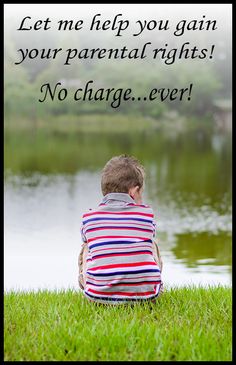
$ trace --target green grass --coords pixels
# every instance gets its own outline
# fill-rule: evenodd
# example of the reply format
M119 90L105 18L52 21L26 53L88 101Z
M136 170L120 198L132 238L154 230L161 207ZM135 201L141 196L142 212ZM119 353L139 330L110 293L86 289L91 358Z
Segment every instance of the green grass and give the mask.
M161 117L156 118L148 116L143 116L139 114L128 115L120 113L114 112L113 113L99 114L85 114L79 115L67 114L49 115L48 117L36 115L35 117L31 116L26 117L18 116L5 116L4 123L4 131L9 132L32 132L33 135L36 131L42 130L52 136L55 132L70 135L68 134L81 133L103 133L101 134L112 133L120 134L124 133L145 132L153 133L162 131L171 136L176 135L181 132L187 132L190 130L196 130L203 129L209 133L212 133L213 121L206 117L200 119L193 116L190 118L178 115L170 117L171 113L165 115Z
M24 118L6 118L4 125L4 129L7 131L27 131L42 130L51 135L55 132L67 134L80 133L121 133L126 133L132 130L139 131L143 131L155 128L159 126L159 121L152 118L137 116L128 116L115 113L117 114L101 114L77 115L65 114L54 116L50 116L47 118L38 117L34 119Z
M171 360L204 361L232 361L232 337L232 289L220 286L207 288L195 287L177 288L166 290L156 303L140 303L133 306L127 305L113 306L99 305L89 302L81 293L72 290L55 292L45 291L22 293L7 292L4 297L4 345L5 361L103 361L146 361L166 361Z

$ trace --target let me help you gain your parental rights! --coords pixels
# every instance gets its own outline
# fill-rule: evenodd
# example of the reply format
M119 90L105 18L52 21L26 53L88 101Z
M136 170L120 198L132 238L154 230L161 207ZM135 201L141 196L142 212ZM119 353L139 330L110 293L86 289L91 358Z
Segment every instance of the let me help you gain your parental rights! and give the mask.
M26 60L51 59L61 59L63 65L67 67L81 60L96 60L105 59L132 60L149 58L163 63L168 66L173 64L176 60L185 59L198 59L213 58L214 45L208 48L200 48L189 42L184 42L180 47L172 48L169 44L165 43L158 48L151 42L147 42L136 48L130 48L126 45L123 45L119 48L107 48L103 47L89 48L70 48L66 49L58 48L53 49L49 48L18 49L20 60L14 63L18 65ZM110 102L111 107L116 108L120 106L122 102L139 101L160 101L191 100L191 95L194 84L191 83L182 88L165 88L160 85L154 85L153 89L147 90L145 96L136 95L134 90L130 88L115 88L111 85L107 88L103 88L93 80L89 80L82 85L72 95L74 101L78 102L87 101L106 101ZM124 35L126 30L129 26L129 20L123 18L123 14L118 14L112 19L103 19L102 14L95 14L87 30L91 31L102 32L107 31L112 33L116 37L120 37ZM188 31L216 30L216 20L206 20L204 14L201 20L194 19L189 21L181 20L176 24L173 36L180 37ZM48 82L41 86L41 97L38 101L43 102L47 99L65 101L71 91L59 82L53 85ZM150 31L154 30L163 31L170 29L169 20L136 20L136 29L131 36L136 37L147 30ZM51 20L47 18L43 20L32 21L30 15L23 18L18 31L48 31L51 27ZM56 25L58 31L78 31L84 28L84 20L59 20Z

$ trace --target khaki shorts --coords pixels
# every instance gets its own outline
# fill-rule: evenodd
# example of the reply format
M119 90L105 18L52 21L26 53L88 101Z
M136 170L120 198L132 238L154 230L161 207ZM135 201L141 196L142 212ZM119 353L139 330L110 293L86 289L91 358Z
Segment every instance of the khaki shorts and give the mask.
M81 250L78 259L79 274L78 279L79 286L83 291L84 289L84 288L86 280L86 262L88 251L87 243L83 243L81 247ZM153 251L154 259L157 263L159 267L161 272L162 272L163 263L161 257L159 249L157 244L154 240L153 242ZM160 293L164 292L163 291L163 284L161 284Z

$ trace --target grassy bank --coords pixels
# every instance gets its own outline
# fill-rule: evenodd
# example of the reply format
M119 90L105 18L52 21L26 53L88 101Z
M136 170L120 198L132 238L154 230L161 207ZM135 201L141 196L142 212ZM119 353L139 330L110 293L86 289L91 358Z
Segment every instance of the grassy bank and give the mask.
M190 360L231 361L232 292L230 288L220 287L211 288L187 287L185 288L167 290L159 299L157 303L141 303L134 306L119 306L115 307L98 305L87 301L82 294L71 290L56 292L40 291L36 293L6 293L4 300L4 347L5 361L44 361L48 360L75 361L113 361L117 360L142 361Z
M138 116L129 116L117 114L105 114L83 115L60 114L55 116L50 116L47 118L38 117L32 118L6 118L4 125L5 130L14 132L23 131L32 131L33 134L36 131L42 130L53 136L54 133L72 134L77 133L104 133L109 132L120 133L124 133L134 129L140 132L158 128L160 123L151 118L145 118Z
M184 133L193 130L203 129L212 132L215 122L208 117L198 118L193 116L189 118L175 114L168 113L159 118L145 117L139 114L135 115L127 115L119 113L114 113L112 114L89 114L79 115L67 114L49 115L48 117L36 116L20 117L6 116L4 120L4 130L7 132L17 132L22 131L35 133L40 130L43 130L52 136L56 133L70 134L79 133L118 133L148 132L152 133L157 131L161 131L167 134L173 134Z

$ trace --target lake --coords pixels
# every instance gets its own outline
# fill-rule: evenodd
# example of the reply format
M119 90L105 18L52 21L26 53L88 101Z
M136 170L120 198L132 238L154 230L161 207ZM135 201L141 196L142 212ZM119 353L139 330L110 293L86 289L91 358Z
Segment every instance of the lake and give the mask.
M144 196L144 201L153 207L157 225L157 235L163 262L163 280L166 287L181 286L189 284L205 285L232 285L232 205L231 136L200 129L183 133L146 132L134 133L55 133L49 139L39 133L35 135L5 135L4 218L4 290L27 290L73 288L78 290L77 277L78 273L77 262L81 242L80 235L81 215L89 208L96 207L102 198L100 187L101 169L109 158L122 153L130 154L140 159L146 170L146 182Z

